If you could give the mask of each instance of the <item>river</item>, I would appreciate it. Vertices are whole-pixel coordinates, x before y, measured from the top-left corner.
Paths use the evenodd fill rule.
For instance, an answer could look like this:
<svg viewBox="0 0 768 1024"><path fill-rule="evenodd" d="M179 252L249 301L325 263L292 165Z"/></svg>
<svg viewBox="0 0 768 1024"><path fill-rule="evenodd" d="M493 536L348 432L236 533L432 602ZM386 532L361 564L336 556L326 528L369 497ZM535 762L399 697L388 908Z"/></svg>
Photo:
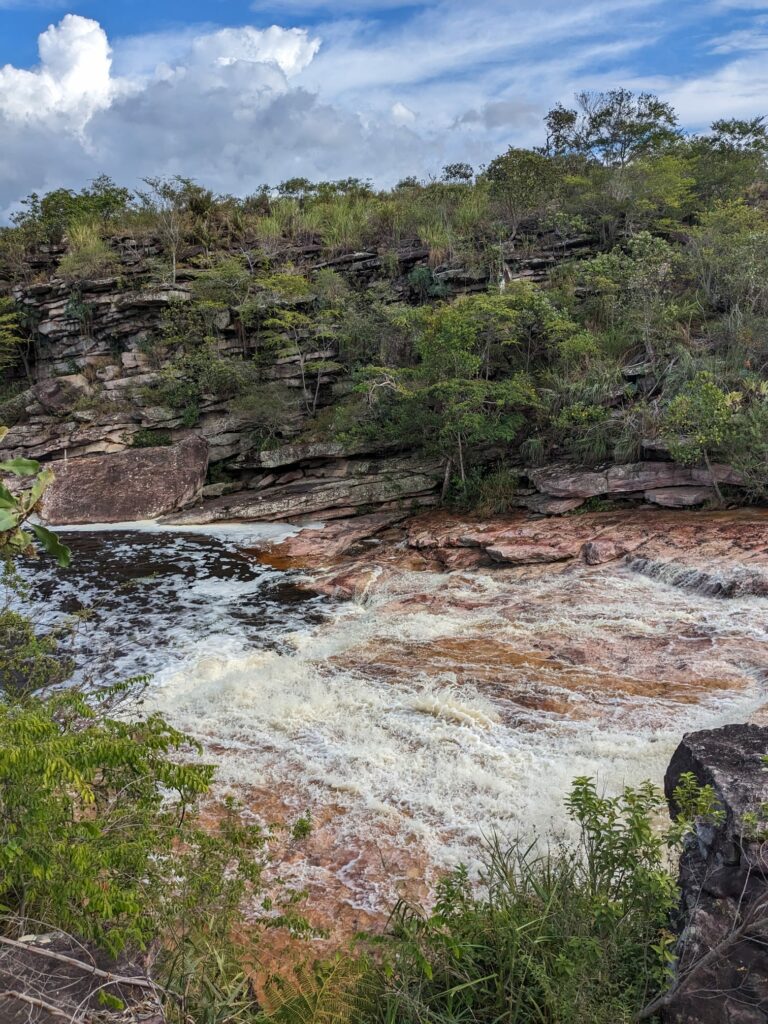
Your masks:
<svg viewBox="0 0 768 1024"><path fill-rule="evenodd" d="M105 680L151 672L147 704L202 741L218 770L220 792L233 792L267 822L311 811L315 828L304 851L291 851L286 874L312 892L321 922L351 931L377 918L398 896L423 897L436 870L463 862L476 869L484 840L494 829L510 837L563 831L562 801L574 776L593 775L609 790L649 778L660 784L667 761L683 732L758 716L763 705L768 645L768 599L752 595L724 599L673 585L624 564L593 568L578 565L534 566L502 571L400 572L356 602L342 603L301 589L302 573L273 567L244 552L285 535L284 526L178 531L149 527L59 532L73 550L73 566L64 572L41 560L29 572L35 616L46 625L88 606L92 611L70 639L81 675Z"/></svg>

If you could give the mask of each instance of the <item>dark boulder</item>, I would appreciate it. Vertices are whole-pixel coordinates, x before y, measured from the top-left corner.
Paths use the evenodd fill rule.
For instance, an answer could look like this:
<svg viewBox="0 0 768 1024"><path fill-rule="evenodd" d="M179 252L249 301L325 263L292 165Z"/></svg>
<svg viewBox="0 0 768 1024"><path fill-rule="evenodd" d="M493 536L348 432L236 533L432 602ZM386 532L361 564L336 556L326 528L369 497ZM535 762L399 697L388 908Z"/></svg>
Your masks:
<svg viewBox="0 0 768 1024"><path fill-rule="evenodd" d="M733 725L686 735L673 756L665 778L665 790L673 816L679 812L673 795L683 773L691 772L701 785L712 785L722 812L722 821L698 824L695 834L687 840L680 864L681 897L677 979L662 1018L667 1024L766 1024L768 1020L768 842L765 837L768 796L768 770L762 758L768 753L768 728L751 725Z"/></svg>

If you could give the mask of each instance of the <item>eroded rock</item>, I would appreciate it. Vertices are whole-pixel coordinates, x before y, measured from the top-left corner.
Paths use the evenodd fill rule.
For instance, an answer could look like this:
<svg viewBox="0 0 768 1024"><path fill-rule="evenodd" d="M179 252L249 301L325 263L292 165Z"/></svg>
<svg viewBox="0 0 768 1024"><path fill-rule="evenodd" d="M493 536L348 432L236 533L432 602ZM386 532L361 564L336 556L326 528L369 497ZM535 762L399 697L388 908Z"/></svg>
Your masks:
<svg viewBox="0 0 768 1024"><path fill-rule="evenodd" d="M665 778L665 790L673 815L678 812L673 793L684 773L692 773L701 785L712 785L724 818L718 822L700 822L687 844L680 863L681 908L677 976L672 998L662 1017L667 1024L765 1024L768 1016L768 847L761 833L768 825L765 807L768 802L768 774L763 759L768 751L768 728L752 725L732 725L686 735L675 752Z"/></svg>
<svg viewBox="0 0 768 1024"><path fill-rule="evenodd" d="M208 447L204 440L196 437L187 439L174 446L132 450L110 455L55 462L50 465L56 475L54 483L44 495L40 518L53 525L124 522L153 519L181 508L196 500L202 489L207 471Z"/></svg>

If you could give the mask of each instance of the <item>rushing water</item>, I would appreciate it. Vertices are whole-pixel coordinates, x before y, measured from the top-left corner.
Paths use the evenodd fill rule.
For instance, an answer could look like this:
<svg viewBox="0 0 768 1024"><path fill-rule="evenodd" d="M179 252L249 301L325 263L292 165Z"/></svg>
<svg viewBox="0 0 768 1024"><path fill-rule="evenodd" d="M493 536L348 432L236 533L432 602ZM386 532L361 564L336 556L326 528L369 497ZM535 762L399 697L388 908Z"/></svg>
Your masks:
<svg viewBox="0 0 768 1024"><path fill-rule="evenodd" d="M268 818L311 809L317 825L310 857L296 865L296 876L335 903L374 913L409 886L416 891L432 867L475 861L481 838L496 828L510 835L546 830L562 819L562 800L574 775L596 775L609 789L650 777L659 783L670 754L684 731L749 718L762 704L768 645L768 600L754 595L724 599L667 584L623 565L444 574L404 571L361 603L339 604L310 596L298 587L297 575L260 564L241 550L260 538L222 530L207 533L121 530L64 534L75 553L68 573L39 566L31 573L37 612L48 621L88 604L96 610L75 638L76 653L85 668L106 656L116 673L152 672L151 705L201 740L218 765L221 785L235 789Z"/></svg>

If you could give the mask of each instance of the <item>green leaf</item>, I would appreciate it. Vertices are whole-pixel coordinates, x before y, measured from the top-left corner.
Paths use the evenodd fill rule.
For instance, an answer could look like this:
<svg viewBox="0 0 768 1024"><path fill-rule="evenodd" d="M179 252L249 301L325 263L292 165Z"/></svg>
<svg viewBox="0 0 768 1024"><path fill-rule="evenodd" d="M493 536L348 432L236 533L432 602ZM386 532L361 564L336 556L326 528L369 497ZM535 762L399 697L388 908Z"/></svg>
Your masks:
<svg viewBox="0 0 768 1024"><path fill-rule="evenodd" d="M15 509L17 505L17 501L8 489L4 485L0 483L0 509Z"/></svg>
<svg viewBox="0 0 768 1024"><path fill-rule="evenodd" d="M5 509L0 509L0 533L9 532L7 531L15 530L18 524L18 516Z"/></svg>
<svg viewBox="0 0 768 1024"><path fill-rule="evenodd" d="M16 459L0 463L0 472L7 472L19 476L29 476L37 474L40 469L40 465L37 461L21 458Z"/></svg>
<svg viewBox="0 0 768 1024"><path fill-rule="evenodd" d="M55 534L43 527L37 524L29 524L29 525L35 536L46 552L56 559L61 567L68 567L71 560L71 552L69 548L61 543Z"/></svg>

